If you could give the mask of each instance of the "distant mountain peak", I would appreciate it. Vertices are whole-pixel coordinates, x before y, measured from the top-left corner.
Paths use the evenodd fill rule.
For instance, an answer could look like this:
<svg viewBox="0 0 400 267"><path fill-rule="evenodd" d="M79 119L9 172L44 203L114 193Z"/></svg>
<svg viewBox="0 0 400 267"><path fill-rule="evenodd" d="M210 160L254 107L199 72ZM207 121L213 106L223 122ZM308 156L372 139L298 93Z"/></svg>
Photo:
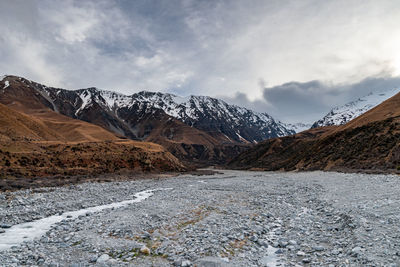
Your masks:
<svg viewBox="0 0 400 267"><path fill-rule="evenodd" d="M293 131L297 133L307 130L311 128L312 124L302 123L303 122L300 122L296 123L283 123L286 128Z"/></svg>
<svg viewBox="0 0 400 267"><path fill-rule="evenodd" d="M315 122L311 127L314 128L325 126L336 125L343 125L378 105L384 101L397 94L400 90L400 88L393 88L383 91L371 92L363 97L361 97L344 105L333 108L330 112L321 119Z"/></svg>

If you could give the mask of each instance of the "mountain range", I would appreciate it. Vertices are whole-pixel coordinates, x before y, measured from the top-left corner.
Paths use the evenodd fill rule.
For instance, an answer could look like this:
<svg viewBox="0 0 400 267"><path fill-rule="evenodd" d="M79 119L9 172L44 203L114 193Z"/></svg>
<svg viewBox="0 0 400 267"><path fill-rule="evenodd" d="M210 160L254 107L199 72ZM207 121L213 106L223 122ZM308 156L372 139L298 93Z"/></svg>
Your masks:
<svg viewBox="0 0 400 267"><path fill-rule="evenodd" d="M359 129L369 129L370 133L380 133L380 138L397 127L396 104L389 105L393 110L389 112L387 107L383 118L379 103L396 94L396 89L371 94L335 109L311 126L303 123L293 124L286 124L274 119L266 113L259 113L206 96L194 96L182 97L166 93L143 91L130 95L94 88L71 90L50 87L16 76L4 76L0 82L0 111L2 128L0 132L0 147L1 153L5 152L3 160L13 164L9 170L21 169L28 173L20 163L26 166L30 165L16 155L7 158L10 152L20 152L29 153L22 157L49 162L52 157L58 158L59 168L73 163L80 168L91 165L100 168L99 164L89 159L98 158L102 149L112 148L106 162L112 162L119 159L111 155L121 154L127 146L138 152L133 158L123 160L117 164L105 164L112 167L109 171L126 167L137 168L137 162L142 162L139 169L150 169L155 166L159 169L171 169L175 170L213 164L222 165L233 158L229 166L236 168L260 168L269 170L318 169L332 169L346 167L351 163L352 155L342 156L344 145L361 150L364 148L352 143L352 135L356 135L358 139L369 143L370 136ZM60 164L60 149L71 155L71 147L84 142L92 153L87 153L79 164L70 158ZM38 151L46 151L47 158L38 159ZM378 141L373 149L383 149ZM54 152L49 144L55 144L58 148ZM370 154L359 153L361 157L369 158ZM77 169L70 165L73 173L80 173ZM367 168L357 159L360 168ZM393 145L392 141L385 139L383 142ZM388 166L393 169L396 163L392 162ZM74 152L82 148L73 148ZM382 162L378 167L383 168Z"/></svg>
<svg viewBox="0 0 400 267"><path fill-rule="evenodd" d="M195 96L181 97L171 94L142 91L128 96L120 93L92 88L73 90L68 90L50 87L16 76L7 76L3 78L3 89L0 93L0 102L4 104L15 102L28 101L31 106L35 101L44 105L56 113L97 125L113 133L121 138L152 142L163 145L166 149L185 162L199 163L203 162L220 164L244 150L250 145L261 141L270 138L294 134L293 130L287 129L283 123L276 121L266 113L258 113L235 105L231 105L221 100L205 96ZM24 97L12 95L18 90L23 91Z"/></svg>
<svg viewBox="0 0 400 267"><path fill-rule="evenodd" d="M400 168L400 92L361 115L340 126L334 125L315 128L290 136L270 139L260 143L242 153L230 162L228 166L232 168L244 169L279 170L289 171L296 170L324 170L347 171L364 171L397 172ZM364 105L367 101L359 100L351 107L358 106L360 102ZM335 120L335 122L342 122L342 120ZM339 116L339 118L349 118L345 117Z"/></svg>

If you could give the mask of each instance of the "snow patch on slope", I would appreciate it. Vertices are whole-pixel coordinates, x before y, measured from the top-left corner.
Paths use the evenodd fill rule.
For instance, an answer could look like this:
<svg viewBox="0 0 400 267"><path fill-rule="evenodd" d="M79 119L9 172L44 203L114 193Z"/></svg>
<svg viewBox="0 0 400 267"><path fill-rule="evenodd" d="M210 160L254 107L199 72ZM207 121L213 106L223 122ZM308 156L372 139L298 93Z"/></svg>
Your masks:
<svg viewBox="0 0 400 267"><path fill-rule="evenodd" d="M7 80L3 83L5 84L3 88L3 90L10 86L9 80L8 82Z"/></svg>
<svg viewBox="0 0 400 267"><path fill-rule="evenodd" d="M307 130L311 128L312 124L300 123L284 123L282 124L286 127L285 128L292 130L297 133Z"/></svg>
<svg viewBox="0 0 400 267"><path fill-rule="evenodd" d="M75 113L76 117L78 115L80 111L85 109L91 102L91 98L92 96L90 92L88 91L82 91L84 92L79 95L80 99L81 97L82 103L80 107Z"/></svg>

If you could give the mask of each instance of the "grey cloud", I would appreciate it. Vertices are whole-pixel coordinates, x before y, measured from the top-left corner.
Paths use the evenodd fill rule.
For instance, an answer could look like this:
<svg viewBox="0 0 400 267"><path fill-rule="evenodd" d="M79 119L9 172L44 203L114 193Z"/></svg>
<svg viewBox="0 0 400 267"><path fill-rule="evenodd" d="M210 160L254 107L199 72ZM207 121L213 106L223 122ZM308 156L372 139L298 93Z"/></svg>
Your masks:
<svg viewBox="0 0 400 267"><path fill-rule="evenodd" d="M237 93L232 97L221 95L216 96L221 99L222 99L228 103L236 105L250 109L257 112L262 113L266 112L266 113L270 114L270 112L274 107L274 106L270 104L263 99L250 100L248 96L244 93Z"/></svg>
<svg viewBox="0 0 400 267"><path fill-rule="evenodd" d="M372 92L376 92L394 88L399 88L400 93L400 77L369 77L359 82L350 84L337 84L339 85L328 84L320 81L298 82L291 82L276 86L264 88L263 93L263 98L252 102L244 93L239 93L232 97L224 97L227 102L248 107L259 112L265 112L282 121L291 123L300 122L310 123L319 119L327 113L333 107L355 100Z"/></svg>
<svg viewBox="0 0 400 267"><path fill-rule="evenodd" d="M335 94L341 95L345 94L325 84L287 84L278 91L272 86L291 81L325 80L334 83L351 83L386 71L390 75L400 72L400 56L398 50L400 43L398 22L400 2L366 0L349 3L345 0L338 0L333 2L309 0L300 1L254 0L250 6L246 1L234 0L167 0L120 0L116 1L100 0L43 0L39 1L3 0L0 4L0 74L16 74L53 86L58 86L72 89L93 86L129 93L144 89L176 92L182 95L194 94L209 95L236 95L238 103L248 103L260 111L267 108L275 112L276 107L297 106L299 114L315 101L321 101L315 112L322 110L330 101L327 96L336 99ZM266 94L267 100L249 101L244 93L251 99L260 96L260 87L272 87ZM308 105L300 104L279 92L287 92ZM327 93L322 96L313 87L323 88Z"/></svg>

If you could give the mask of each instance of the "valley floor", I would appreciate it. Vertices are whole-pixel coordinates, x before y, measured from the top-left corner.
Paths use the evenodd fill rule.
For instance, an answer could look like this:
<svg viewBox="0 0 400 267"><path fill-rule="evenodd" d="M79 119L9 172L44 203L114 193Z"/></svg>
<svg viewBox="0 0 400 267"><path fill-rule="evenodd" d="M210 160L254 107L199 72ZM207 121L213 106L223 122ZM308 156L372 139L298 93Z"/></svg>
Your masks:
<svg viewBox="0 0 400 267"><path fill-rule="evenodd" d="M38 265L51 266L121 265L144 266L256 266L294 266L298 265L327 266L397 266L400 262L400 185L399 176L391 175L352 174L316 172L288 173L267 172L221 171L221 174L201 176L183 175L177 177L104 183L84 183L77 185L0 193L0 266ZM33 232L37 234L44 232L43 236L33 240ZM18 237L26 241L21 243Z"/></svg>

